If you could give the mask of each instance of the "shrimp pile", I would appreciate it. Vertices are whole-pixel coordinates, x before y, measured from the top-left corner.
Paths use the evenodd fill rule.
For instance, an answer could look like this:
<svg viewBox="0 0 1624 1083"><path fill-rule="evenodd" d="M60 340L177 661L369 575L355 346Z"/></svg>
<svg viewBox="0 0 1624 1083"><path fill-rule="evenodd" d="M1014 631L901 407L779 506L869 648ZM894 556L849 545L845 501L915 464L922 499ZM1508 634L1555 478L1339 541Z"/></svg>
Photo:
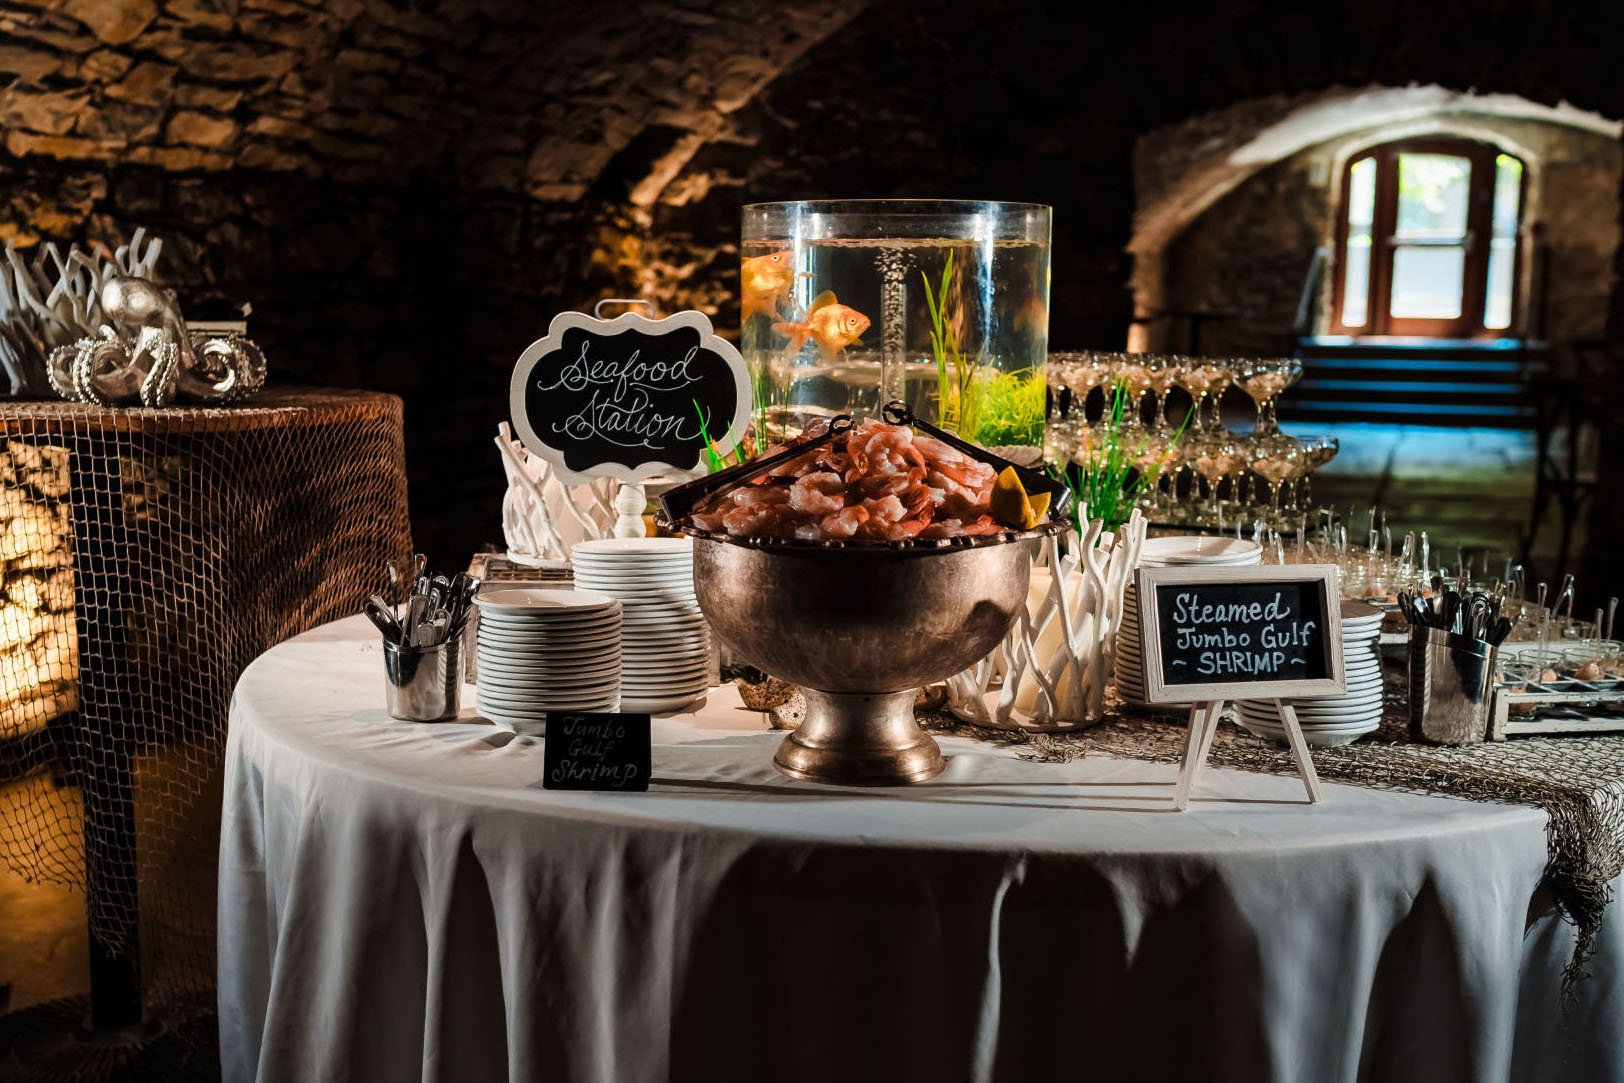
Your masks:
<svg viewBox="0 0 1624 1083"><path fill-rule="evenodd" d="M868 419L832 441L724 493L691 517L696 527L728 535L814 541L852 539L893 542L999 534L1011 529L992 518L989 506L998 471L935 438L917 434L910 428ZM780 445L763 453L769 455L786 449Z"/></svg>

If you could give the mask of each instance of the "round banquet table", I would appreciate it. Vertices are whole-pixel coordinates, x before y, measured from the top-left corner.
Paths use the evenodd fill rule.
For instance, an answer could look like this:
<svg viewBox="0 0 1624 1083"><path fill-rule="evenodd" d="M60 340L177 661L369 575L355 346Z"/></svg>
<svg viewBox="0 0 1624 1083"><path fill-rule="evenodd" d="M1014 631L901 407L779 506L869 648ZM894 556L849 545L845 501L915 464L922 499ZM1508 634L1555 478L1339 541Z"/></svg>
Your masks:
<svg viewBox="0 0 1624 1083"><path fill-rule="evenodd" d="M1563 1017L1559 981L1574 941L1540 884L1546 853L1543 811L1330 784L1312 808L1295 778L1212 769L1189 813L1169 811L1175 767L1096 756L1061 764L1023 761L1010 746L945 737L946 773L910 789L848 790L788 780L771 767L777 735L724 688L687 713L654 719L653 782L647 794L559 792L541 788L543 740L499 730L468 710L454 723L393 722L383 710L382 659L375 632L356 617L306 632L261 656L239 681L230 722L219 873L219 1011L226 1080L856 1081L947 1080L1584 1080L1624 1079L1624 925L1613 907L1575 1006Z"/></svg>

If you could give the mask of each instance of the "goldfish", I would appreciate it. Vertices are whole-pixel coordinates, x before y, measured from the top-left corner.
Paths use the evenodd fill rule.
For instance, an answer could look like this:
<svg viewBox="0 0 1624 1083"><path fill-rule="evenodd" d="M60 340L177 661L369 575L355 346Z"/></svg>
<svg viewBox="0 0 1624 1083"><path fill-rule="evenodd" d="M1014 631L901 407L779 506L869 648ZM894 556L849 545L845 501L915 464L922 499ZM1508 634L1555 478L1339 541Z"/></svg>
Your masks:
<svg viewBox="0 0 1624 1083"><path fill-rule="evenodd" d="M767 315L776 320L779 316L779 305L788 292L795 277L793 262L794 254L792 250L781 250L742 260L741 266L742 322L746 322L755 314Z"/></svg>
<svg viewBox="0 0 1624 1083"><path fill-rule="evenodd" d="M807 311L805 322L775 322L772 327L773 332L790 337L786 355L793 357L798 354L809 337L816 343L824 360L832 360L835 355L856 342L872 323L868 317L848 306L840 304L832 291L826 291L814 299Z"/></svg>

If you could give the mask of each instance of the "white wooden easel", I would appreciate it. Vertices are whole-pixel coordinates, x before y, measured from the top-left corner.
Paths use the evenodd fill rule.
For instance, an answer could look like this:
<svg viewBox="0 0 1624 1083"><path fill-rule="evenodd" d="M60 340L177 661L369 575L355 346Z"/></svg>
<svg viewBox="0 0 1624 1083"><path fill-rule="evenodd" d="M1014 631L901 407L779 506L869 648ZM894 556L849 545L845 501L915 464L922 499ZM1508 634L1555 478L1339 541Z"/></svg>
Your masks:
<svg viewBox="0 0 1624 1083"><path fill-rule="evenodd" d="M1186 810L1193 791L1199 785L1226 701L1218 700L1198 703L1192 709L1186 741L1186 747L1174 797L1174 808L1179 811ZM1279 713L1299 775L1303 782L1309 803L1318 803L1321 795L1317 776L1293 706L1289 700L1275 699L1274 703Z"/></svg>

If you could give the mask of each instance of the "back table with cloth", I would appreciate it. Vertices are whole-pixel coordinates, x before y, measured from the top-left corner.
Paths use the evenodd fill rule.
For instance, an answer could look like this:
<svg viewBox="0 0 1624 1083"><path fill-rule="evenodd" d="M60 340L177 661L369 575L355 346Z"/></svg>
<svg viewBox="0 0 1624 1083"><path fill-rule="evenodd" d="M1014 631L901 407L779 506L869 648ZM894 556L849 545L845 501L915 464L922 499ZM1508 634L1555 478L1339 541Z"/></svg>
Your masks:
<svg viewBox="0 0 1624 1083"><path fill-rule="evenodd" d="M369 624L351 618L274 647L243 675L231 720L220 868L220 1021L226 1080L788 1080L1193 1079L1335 1083L1342 1080L1624 1080L1624 927L1610 909L1564 1030L1560 989L1575 939L1541 887L1547 814L1537 809L1328 784L1323 805L1306 806L1297 779L1215 768L1192 813L1169 811L1173 765L1093 755L1064 764L1019 760L1010 747L946 736L947 770L932 782L900 790L843 790L785 779L771 764L778 739L726 689L690 713L654 722L654 781L646 795L543 790L541 740L501 731L475 717L428 725L392 721L383 710L381 649Z"/></svg>
<svg viewBox="0 0 1624 1083"><path fill-rule="evenodd" d="M26 877L83 887L87 896L91 973L91 1022L99 1028L130 1024L145 1011L174 1027L178 1019L205 1018L212 995L214 813L229 698L242 669L268 646L335 616L356 611L369 593L385 586L384 561L409 554L401 402L392 396L360 391L282 388L227 408L108 408L77 403L9 401L0 406L0 558L6 596L0 620L0 858ZM78 1026L84 1014L69 1004L65 1023Z"/></svg>

